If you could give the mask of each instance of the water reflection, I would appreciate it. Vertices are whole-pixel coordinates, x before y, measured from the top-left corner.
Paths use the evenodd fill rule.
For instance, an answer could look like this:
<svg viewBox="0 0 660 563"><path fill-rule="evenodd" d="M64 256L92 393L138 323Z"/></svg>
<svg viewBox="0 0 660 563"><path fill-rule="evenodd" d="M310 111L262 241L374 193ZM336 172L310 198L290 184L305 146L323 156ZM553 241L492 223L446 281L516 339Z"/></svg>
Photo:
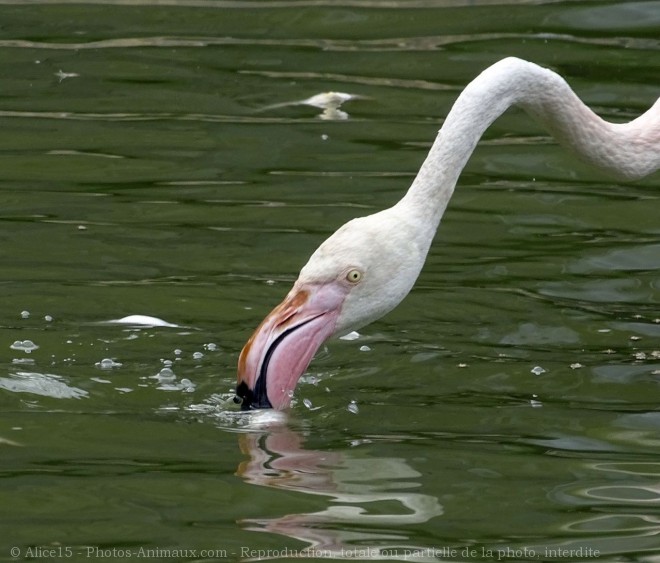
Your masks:
<svg viewBox="0 0 660 563"><path fill-rule="evenodd" d="M574 482L560 486L550 493L551 498L563 505L574 507L588 507L592 513L587 516L582 516L564 524L561 529L568 534L584 536L580 539L567 540L561 544L561 548L575 550L588 545L602 555L610 553L638 553L646 551L654 554L657 550L657 539L660 534L660 519L658 515L639 512L640 507L657 506L660 499L660 463L643 461L599 462L584 464L593 476L587 480L584 475Z"/></svg>
<svg viewBox="0 0 660 563"><path fill-rule="evenodd" d="M305 449L302 436L285 425L264 431L241 434L239 439L240 449L250 458L239 465L237 473L246 483L328 498L329 503L321 511L290 513L275 517L245 519L241 522L248 530L274 533L309 544L299 551L327 557L356 558L369 551L369 558L380 558L417 551L417 561L436 560L427 550L406 543L409 537L403 528L406 524L424 523L444 512L436 497L409 490L421 487L420 474L401 458L361 458L347 450L327 451Z"/></svg>

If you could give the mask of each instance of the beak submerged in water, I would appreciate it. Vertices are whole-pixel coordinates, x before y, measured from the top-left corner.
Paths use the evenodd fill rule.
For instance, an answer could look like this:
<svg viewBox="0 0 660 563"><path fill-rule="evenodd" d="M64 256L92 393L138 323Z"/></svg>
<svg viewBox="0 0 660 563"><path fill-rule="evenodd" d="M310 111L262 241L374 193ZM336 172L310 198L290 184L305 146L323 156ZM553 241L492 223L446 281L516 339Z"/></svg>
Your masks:
<svg viewBox="0 0 660 563"><path fill-rule="evenodd" d="M242 409L274 408L280 410L288 407L297 382L304 372L321 344L333 334L346 293L345 288L335 283L319 284L306 284L296 283L288 296L262 322L245 345L239 357L236 393L242 400Z"/></svg>

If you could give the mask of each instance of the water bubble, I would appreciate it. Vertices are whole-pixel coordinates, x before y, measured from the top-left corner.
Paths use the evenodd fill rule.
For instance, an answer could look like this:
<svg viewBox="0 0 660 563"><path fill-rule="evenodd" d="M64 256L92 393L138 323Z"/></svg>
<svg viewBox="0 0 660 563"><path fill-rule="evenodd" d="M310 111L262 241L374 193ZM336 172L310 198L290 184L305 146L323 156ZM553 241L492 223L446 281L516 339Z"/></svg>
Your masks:
<svg viewBox="0 0 660 563"><path fill-rule="evenodd" d="M167 382L176 380L176 376L173 371L173 370L168 367L163 367L159 372L159 373L152 377L162 382Z"/></svg>
<svg viewBox="0 0 660 563"><path fill-rule="evenodd" d="M16 340L10 347L11 349L24 351L26 353L30 353L34 350L40 347L30 340L23 340L25 341Z"/></svg>
<svg viewBox="0 0 660 563"><path fill-rule="evenodd" d="M30 312L26 310L23 310L21 313L21 318L26 319L30 317Z"/></svg>
<svg viewBox="0 0 660 563"><path fill-rule="evenodd" d="M366 345L362 345L359 349L361 351L366 352L371 350L371 348L370 347Z"/></svg>
<svg viewBox="0 0 660 563"><path fill-rule="evenodd" d="M180 380L178 387L181 390L185 392L193 392L195 389L195 384L190 380L186 378L184 378Z"/></svg>
<svg viewBox="0 0 660 563"><path fill-rule="evenodd" d="M46 315L45 314L44 319L47 322L51 322L53 321L53 317L50 315Z"/></svg>
<svg viewBox="0 0 660 563"><path fill-rule="evenodd" d="M581 363L577 362L570 364L570 368L573 369L579 369L583 367L584 367Z"/></svg>
<svg viewBox="0 0 660 563"><path fill-rule="evenodd" d="M209 343L204 345L204 348L209 351L215 351L219 348L218 347L215 343Z"/></svg>
<svg viewBox="0 0 660 563"><path fill-rule="evenodd" d="M312 402L310 399L306 398L304 399L303 400L303 404L306 408L311 409L312 407Z"/></svg>
<svg viewBox="0 0 660 563"><path fill-rule="evenodd" d="M204 354L201 352L198 351L193 353L193 359L198 360L204 357Z"/></svg>
<svg viewBox="0 0 660 563"><path fill-rule="evenodd" d="M182 350L180 349L175 349L174 352L174 354L178 356L182 354Z"/></svg>
<svg viewBox="0 0 660 563"><path fill-rule="evenodd" d="M165 367L171 367L173 363L172 360L169 360L163 359L162 362Z"/></svg>
<svg viewBox="0 0 660 563"><path fill-rule="evenodd" d="M546 370L540 366L535 366L535 367L531 369L531 373L532 373L537 376L547 372L546 371Z"/></svg>
<svg viewBox="0 0 660 563"><path fill-rule="evenodd" d="M348 411L354 414L358 414L359 412L359 408L355 400L351 400L347 407Z"/></svg>
<svg viewBox="0 0 660 563"><path fill-rule="evenodd" d="M357 331L353 331L349 333L340 337L338 339L350 341L358 339L360 335Z"/></svg>
<svg viewBox="0 0 660 563"><path fill-rule="evenodd" d="M121 363L117 362L110 358L104 358L99 362L95 363L95 366L101 369L107 370L110 369L121 367L122 365Z"/></svg>
<svg viewBox="0 0 660 563"><path fill-rule="evenodd" d="M322 380L318 377L310 374L310 375L305 376L301 377L300 381L306 383L313 385L318 385L318 383Z"/></svg>

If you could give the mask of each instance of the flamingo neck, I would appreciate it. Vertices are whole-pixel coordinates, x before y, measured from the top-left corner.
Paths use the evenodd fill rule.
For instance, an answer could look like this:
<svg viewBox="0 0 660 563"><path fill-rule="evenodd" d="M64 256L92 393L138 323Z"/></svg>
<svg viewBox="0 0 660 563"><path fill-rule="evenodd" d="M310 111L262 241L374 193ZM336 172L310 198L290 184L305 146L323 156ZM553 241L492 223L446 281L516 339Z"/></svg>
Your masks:
<svg viewBox="0 0 660 563"><path fill-rule="evenodd" d="M521 107L549 131L557 141L597 168L612 175L629 180L641 178L660 168L660 98L646 113L629 123L613 124L601 119L582 102L561 77L552 71L516 58L507 58L489 67L469 84L458 98L447 117L415 179L403 199L395 206L414 216L432 238L452 194L460 174L485 130L513 104Z"/></svg>

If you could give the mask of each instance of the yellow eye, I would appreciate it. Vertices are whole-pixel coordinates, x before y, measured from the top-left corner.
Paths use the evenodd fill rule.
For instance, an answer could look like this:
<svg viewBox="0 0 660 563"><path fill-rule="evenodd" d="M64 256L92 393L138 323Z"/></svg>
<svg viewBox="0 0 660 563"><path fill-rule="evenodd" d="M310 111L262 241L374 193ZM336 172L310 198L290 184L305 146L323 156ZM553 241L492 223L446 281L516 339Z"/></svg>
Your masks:
<svg viewBox="0 0 660 563"><path fill-rule="evenodd" d="M362 278L362 273L360 270L356 269L350 269L346 275L346 280L352 283L356 283L360 281Z"/></svg>

